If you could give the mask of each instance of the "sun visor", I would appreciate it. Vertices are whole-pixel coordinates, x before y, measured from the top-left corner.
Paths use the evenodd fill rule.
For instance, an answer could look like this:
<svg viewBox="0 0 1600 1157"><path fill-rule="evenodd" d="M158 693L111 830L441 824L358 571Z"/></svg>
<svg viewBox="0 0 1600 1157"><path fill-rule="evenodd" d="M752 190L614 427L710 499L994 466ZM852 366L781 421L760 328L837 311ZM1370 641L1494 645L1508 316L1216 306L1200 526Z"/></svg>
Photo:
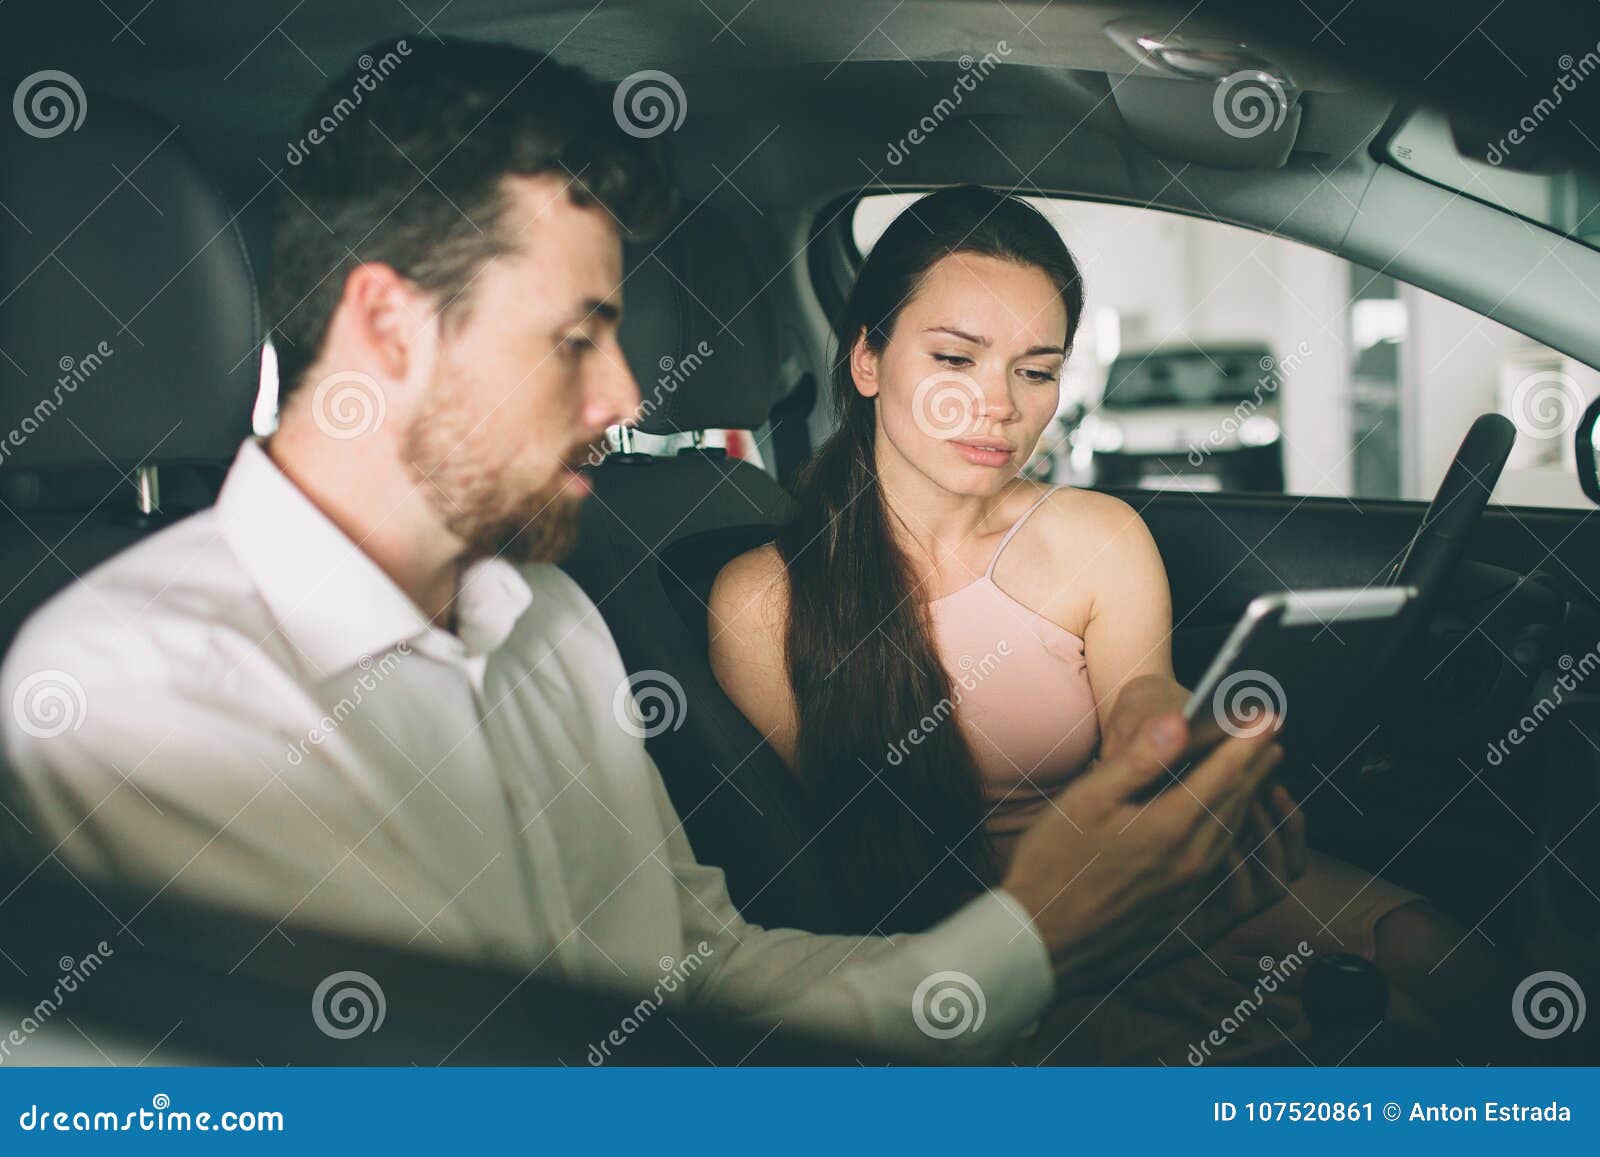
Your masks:
<svg viewBox="0 0 1600 1157"><path fill-rule="evenodd" d="M1298 95L1270 72L1242 70L1215 81L1179 79L1130 75L1112 79L1112 94L1128 133L1151 151L1163 157L1224 169L1273 169L1283 167L1297 137L1302 116Z"/></svg>

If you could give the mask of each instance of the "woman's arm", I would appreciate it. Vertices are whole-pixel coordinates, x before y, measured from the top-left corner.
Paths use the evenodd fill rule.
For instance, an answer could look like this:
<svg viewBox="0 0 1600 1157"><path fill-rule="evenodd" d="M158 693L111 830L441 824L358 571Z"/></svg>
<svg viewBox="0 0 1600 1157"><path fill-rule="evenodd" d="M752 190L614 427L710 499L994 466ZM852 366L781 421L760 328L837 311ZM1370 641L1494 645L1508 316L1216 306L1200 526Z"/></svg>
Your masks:
<svg viewBox="0 0 1600 1157"><path fill-rule="evenodd" d="M788 601L786 570L776 548L768 544L739 556L726 565L715 580L709 603L710 662L717 680L731 700L787 763L793 766L797 725L797 715L785 659Z"/></svg>
<svg viewBox="0 0 1600 1157"><path fill-rule="evenodd" d="M1088 500L1081 507L1086 522L1075 536L1077 544L1092 543L1099 552L1091 569L1092 600L1084 636L1089 678L1095 697L1102 736L1101 757L1112 757L1125 748L1146 718L1182 708L1189 694L1174 678L1171 655L1172 610L1167 576L1156 545L1136 510L1110 495L1081 493Z"/></svg>

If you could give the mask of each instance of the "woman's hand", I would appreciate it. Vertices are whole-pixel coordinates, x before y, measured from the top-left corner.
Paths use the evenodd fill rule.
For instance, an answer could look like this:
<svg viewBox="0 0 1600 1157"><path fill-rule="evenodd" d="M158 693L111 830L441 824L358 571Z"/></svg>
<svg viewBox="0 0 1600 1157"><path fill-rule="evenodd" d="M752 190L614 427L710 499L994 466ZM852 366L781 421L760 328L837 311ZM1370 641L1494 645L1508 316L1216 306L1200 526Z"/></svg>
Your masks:
<svg viewBox="0 0 1600 1157"><path fill-rule="evenodd" d="M1135 677L1116 693L1103 721L1100 749L1100 759L1114 759L1128 749L1146 721L1175 711L1181 712L1189 697L1189 692L1172 678L1155 673Z"/></svg>

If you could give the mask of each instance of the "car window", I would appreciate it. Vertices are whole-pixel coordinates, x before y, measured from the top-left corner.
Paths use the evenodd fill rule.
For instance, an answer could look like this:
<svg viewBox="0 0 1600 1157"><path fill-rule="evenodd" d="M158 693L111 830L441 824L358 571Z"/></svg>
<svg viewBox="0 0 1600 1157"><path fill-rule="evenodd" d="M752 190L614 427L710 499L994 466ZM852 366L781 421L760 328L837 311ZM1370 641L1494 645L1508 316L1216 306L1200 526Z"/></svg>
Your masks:
<svg viewBox="0 0 1600 1157"><path fill-rule="evenodd" d="M1126 409L1218 405L1245 401L1252 396L1252 386L1263 365L1270 362L1270 349L1263 345L1122 353L1108 367L1102 405L1109 409Z"/></svg>
<svg viewBox="0 0 1600 1157"><path fill-rule="evenodd" d="M1424 500L1432 496L1473 418L1486 411L1504 412L1518 427L1516 445L1494 496L1499 503L1584 508L1570 437L1585 404L1600 392L1600 373L1470 310L1315 248L1211 220L1140 207L1052 198L1027 198L1060 229L1083 269L1088 303L1063 380L1061 411L1030 466L1030 473L1080 485L1287 492L1295 494ZM862 254L918 193L863 197L852 220L855 243Z"/></svg>

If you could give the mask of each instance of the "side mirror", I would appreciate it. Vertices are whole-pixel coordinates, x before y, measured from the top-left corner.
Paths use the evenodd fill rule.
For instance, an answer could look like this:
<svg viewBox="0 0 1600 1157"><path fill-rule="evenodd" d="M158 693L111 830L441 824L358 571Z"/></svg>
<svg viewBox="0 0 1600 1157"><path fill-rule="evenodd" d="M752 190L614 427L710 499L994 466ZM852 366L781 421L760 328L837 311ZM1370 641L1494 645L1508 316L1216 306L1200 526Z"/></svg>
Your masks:
<svg viewBox="0 0 1600 1157"><path fill-rule="evenodd" d="M1589 403L1577 425L1575 433L1575 453L1578 478L1583 493L1595 504L1600 505L1600 449L1596 443L1596 427L1600 420L1600 396Z"/></svg>

